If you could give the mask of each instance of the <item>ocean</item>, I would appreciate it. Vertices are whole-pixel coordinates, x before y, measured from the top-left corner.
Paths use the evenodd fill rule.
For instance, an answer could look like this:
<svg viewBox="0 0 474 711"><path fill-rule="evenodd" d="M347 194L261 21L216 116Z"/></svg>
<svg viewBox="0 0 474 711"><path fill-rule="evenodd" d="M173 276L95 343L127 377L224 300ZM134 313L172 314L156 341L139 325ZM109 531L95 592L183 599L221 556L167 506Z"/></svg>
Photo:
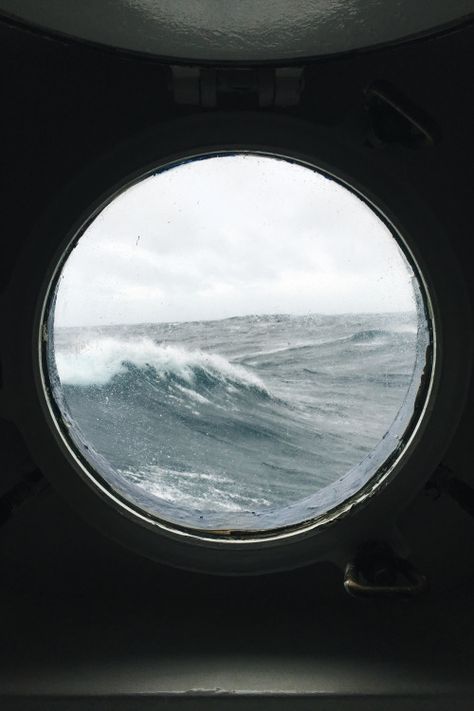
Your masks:
<svg viewBox="0 0 474 711"><path fill-rule="evenodd" d="M281 508L309 496L342 477L369 454L391 426L404 401L413 378L417 356L417 313L406 313L291 316L285 314L253 315L210 321L54 328L54 362L58 373L62 412L92 457L106 463L127 486L136 487L152 501L188 510L201 517L212 512L258 512Z"/></svg>

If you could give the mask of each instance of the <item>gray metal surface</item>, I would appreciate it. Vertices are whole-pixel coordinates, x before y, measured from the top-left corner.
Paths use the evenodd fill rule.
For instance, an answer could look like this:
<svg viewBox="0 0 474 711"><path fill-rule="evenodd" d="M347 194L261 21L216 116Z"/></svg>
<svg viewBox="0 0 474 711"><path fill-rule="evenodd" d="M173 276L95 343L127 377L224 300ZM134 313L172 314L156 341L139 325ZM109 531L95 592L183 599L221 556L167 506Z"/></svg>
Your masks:
<svg viewBox="0 0 474 711"><path fill-rule="evenodd" d="M397 41L454 23L474 12L473 0L357 0L238 0L131 0L49 0L43 3L36 0L0 0L0 11L38 26L86 40L128 50L181 59L220 61L246 61L283 60L339 53Z"/></svg>

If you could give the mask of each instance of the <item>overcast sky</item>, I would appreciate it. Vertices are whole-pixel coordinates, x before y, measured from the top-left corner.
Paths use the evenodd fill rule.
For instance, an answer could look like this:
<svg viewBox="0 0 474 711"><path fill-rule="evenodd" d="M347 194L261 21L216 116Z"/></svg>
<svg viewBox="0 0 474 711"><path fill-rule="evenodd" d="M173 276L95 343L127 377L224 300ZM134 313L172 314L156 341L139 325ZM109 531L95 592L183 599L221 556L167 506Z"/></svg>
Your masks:
<svg viewBox="0 0 474 711"><path fill-rule="evenodd" d="M415 309L410 269L387 228L361 200L337 183L299 165L266 157L243 155L210 158L186 163L143 180L110 203L83 235L67 261L59 286L56 310L56 326L200 320L259 313L333 313L402 311Z"/></svg>

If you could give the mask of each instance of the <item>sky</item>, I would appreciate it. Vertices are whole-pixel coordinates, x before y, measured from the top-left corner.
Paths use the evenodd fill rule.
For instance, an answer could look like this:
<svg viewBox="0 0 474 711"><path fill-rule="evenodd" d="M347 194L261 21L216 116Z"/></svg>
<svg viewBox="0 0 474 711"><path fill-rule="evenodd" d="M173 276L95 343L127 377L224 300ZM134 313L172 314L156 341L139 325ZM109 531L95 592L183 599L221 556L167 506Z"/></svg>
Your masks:
<svg viewBox="0 0 474 711"><path fill-rule="evenodd" d="M271 157L239 154L213 157L184 163L145 179L116 196L87 229L68 258L59 280L55 317L55 326L77 326L206 320L254 314L364 313L415 310L411 269L387 227L365 203L348 189L307 167Z"/></svg>

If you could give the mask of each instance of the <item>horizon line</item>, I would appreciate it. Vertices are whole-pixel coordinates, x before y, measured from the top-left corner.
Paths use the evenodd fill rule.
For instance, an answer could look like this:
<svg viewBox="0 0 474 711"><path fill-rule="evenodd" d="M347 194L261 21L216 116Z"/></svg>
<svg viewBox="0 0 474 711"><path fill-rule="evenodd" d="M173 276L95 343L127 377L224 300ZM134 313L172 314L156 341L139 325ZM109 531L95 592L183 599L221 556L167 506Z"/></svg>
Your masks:
<svg viewBox="0 0 474 711"><path fill-rule="evenodd" d="M353 311L328 313L322 312L313 312L302 314L298 314L282 312L270 313L237 315L219 318L209 319L176 320L162 321L151 321L117 322L81 324L68 324L54 325L54 330L62 328L86 328L130 326L173 325L195 323L210 323L214 322L253 318L256 319L268 317L283 317L304 318L317 316L319 317L323 316L327 317L336 316L376 316L400 314L417 314L417 308L408 310L392 311Z"/></svg>

